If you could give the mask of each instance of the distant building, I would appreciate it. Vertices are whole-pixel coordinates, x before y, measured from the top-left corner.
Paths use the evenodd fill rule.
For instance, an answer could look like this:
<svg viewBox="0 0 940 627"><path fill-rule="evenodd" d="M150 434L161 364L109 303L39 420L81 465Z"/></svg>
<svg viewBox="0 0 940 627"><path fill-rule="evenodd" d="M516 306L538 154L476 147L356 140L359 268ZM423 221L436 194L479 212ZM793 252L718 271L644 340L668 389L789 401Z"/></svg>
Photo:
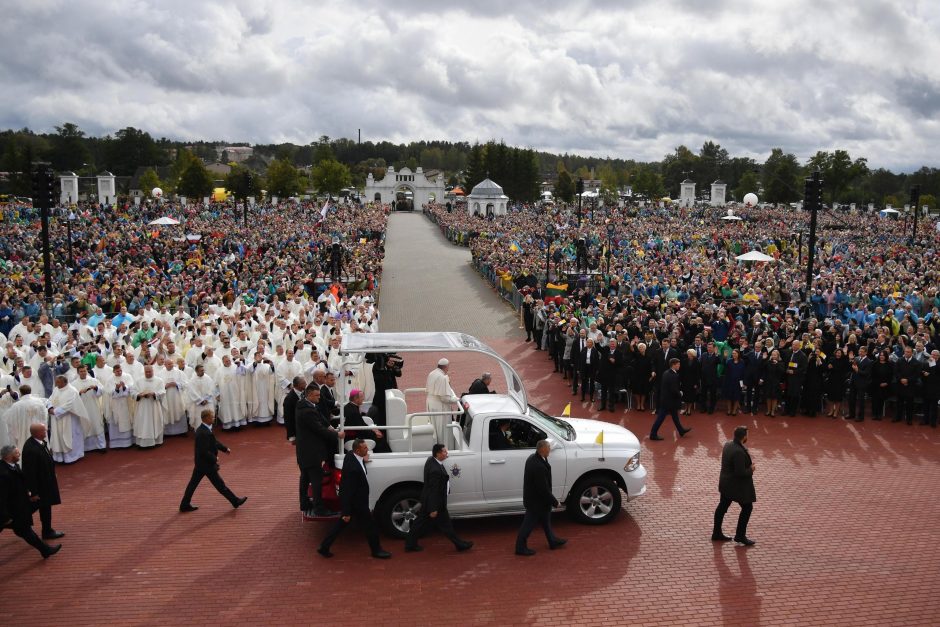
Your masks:
<svg viewBox="0 0 940 627"><path fill-rule="evenodd" d="M224 163L234 162L235 163L241 163L253 156L254 152L252 147L244 146L227 146L216 149L220 160Z"/></svg>

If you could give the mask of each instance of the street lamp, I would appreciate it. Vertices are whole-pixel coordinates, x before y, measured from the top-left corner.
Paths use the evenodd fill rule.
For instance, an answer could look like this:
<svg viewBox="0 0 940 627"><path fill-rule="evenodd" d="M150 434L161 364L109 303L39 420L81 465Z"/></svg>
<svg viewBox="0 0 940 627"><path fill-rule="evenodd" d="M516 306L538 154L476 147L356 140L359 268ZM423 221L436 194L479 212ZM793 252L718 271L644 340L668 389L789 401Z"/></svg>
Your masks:
<svg viewBox="0 0 940 627"><path fill-rule="evenodd" d="M549 282L550 276L551 247L554 237L554 227L552 223L549 223L546 227L545 233L546 235L546 276L545 283L546 289Z"/></svg>
<svg viewBox="0 0 940 627"><path fill-rule="evenodd" d="M76 217L72 210L72 203L71 194L68 197L68 205L67 209L68 213L66 221L67 229L67 241L68 261L70 269L74 270L75 266L73 256L71 223Z"/></svg>
<svg viewBox="0 0 940 627"><path fill-rule="evenodd" d="M608 218L606 227L607 233L608 242L606 254L607 270L608 278L610 274L610 263L612 254L612 250L611 246L612 236L616 227L614 225Z"/></svg>
<svg viewBox="0 0 940 627"><path fill-rule="evenodd" d="M581 224L582 206L582 197L584 190L584 182L582 177L579 177L576 189L578 197L578 212L577 216L578 220L578 227L580 228Z"/></svg>

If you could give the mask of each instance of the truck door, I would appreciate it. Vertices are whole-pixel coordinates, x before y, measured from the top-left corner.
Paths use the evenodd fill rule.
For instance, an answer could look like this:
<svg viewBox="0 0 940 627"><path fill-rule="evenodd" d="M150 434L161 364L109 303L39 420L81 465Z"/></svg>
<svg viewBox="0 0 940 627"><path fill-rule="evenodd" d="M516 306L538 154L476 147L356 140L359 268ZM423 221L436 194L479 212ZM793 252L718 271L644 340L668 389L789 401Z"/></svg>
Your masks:
<svg viewBox="0 0 940 627"><path fill-rule="evenodd" d="M484 499L490 504L498 503L505 504L506 509L521 509L525 463L529 456L535 453L537 441L546 438L546 433L527 420L518 417L508 418L489 418L485 426L484 448L482 456L482 473Z"/></svg>

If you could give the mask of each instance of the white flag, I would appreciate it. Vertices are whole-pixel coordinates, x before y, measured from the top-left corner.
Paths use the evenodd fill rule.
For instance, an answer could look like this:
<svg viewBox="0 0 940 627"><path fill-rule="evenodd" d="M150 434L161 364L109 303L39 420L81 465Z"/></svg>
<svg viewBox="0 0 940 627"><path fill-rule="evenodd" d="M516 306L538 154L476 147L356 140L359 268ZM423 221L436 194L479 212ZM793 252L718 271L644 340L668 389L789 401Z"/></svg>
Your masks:
<svg viewBox="0 0 940 627"><path fill-rule="evenodd" d="M321 222L325 219L328 211L329 205L329 201L326 201L321 209L320 213L321 215Z"/></svg>

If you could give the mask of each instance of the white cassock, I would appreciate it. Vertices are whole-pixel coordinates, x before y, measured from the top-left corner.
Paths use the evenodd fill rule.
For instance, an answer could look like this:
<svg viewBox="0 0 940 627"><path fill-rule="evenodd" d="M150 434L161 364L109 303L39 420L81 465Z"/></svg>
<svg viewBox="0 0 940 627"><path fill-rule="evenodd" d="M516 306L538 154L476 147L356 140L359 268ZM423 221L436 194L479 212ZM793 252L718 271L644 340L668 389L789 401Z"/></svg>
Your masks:
<svg viewBox="0 0 940 627"><path fill-rule="evenodd" d="M23 385L27 385L31 388L31 393L41 397L45 397L45 389L41 381L38 376L37 372L34 368L30 377L25 377L22 372L19 373L14 377L18 384L13 388L17 390Z"/></svg>
<svg viewBox="0 0 940 627"><path fill-rule="evenodd" d="M164 403L166 394L164 379L154 376L149 379L145 377L137 381L135 392L137 403L134 419L133 434L135 443L142 448L152 447L163 443L165 416L165 407ZM140 398L144 394L153 394L154 398Z"/></svg>
<svg viewBox="0 0 940 627"><path fill-rule="evenodd" d="M104 420L101 408L101 398L104 392L103 383L94 378L88 376L84 379L79 378L72 384L78 392L87 411L89 422L89 430L85 432L84 447L86 451L107 448L104 430Z"/></svg>
<svg viewBox="0 0 940 627"><path fill-rule="evenodd" d="M240 398L242 405L241 412L246 420L241 424L247 424L247 419L254 416L255 406L255 395L253 371L250 364L236 366L238 376L236 378L240 392Z"/></svg>
<svg viewBox="0 0 940 627"><path fill-rule="evenodd" d="M46 404L53 410L49 419L50 423L49 441L54 460L61 463L72 463L84 456L84 445L85 433L92 431L86 408L75 387L67 385L61 388L55 387Z"/></svg>
<svg viewBox="0 0 940 627"><path fill-rule="evenodd" d="M210 377L214 377L215 372L222 367L222 361L218 356L215 355L203 358L202 363L206 374Z"/></svg>
<svg viewBox="0 0 940 627"><path fill-rule="evenodd" d="M124 373L119 377L111 376L106 385L104 402L105 416L108 422L109 448L127 448L133 444L133 424L136 405L134 398L134 381L130 375Z"/></svg>
<svg viewBox="0 0 940 627"><path fill-rule="evenodd" d="M427 397L426 404L428 412L438 412L451 411L455 409L455 405L460 400L453 391L449 382L449 377L441 368L436 368L429 373L426 383L426 391ZM453 421L453 416L431 416L431 422L434 426L437 437L436 441L450 445L453 438L449 431L445 434L445 425Z"/></svg>
<svg viewBox="0 0 940 627"><path fill-rule="evenodd" d="M254 395L254 410L249 416L251 422L262 423L268 423L274 418L275 408L275 369L272 364L257 362L251 365L251 376Z"/></svg>
<svg viewBox="0 0 940 627"><path fill-rule="evenodd" d="M14 445L21 448L30 437L30 426L37 423L42 424L48 424L48 411L45 399L38 395L29 394L20 397L4 414L4 421L7 425Z"/></svg>
<svg viewBox="0 0 940 627"><path fill-rule="evenodd" d="M224 428L227 429L247 425L244 402L242 396L242 381L247 378L244 367L233 364L227 367L223 365L216 373L215 378L219 399L218 416Z"/></svg>
<svg viewBox="0 0 940 627"><path fill-rule="evenodd" d="M14 396L19 397L17 380L11 374L0 374L0 393L3 393L0 397L0 415L8 409L15 401Z"/></svg>
<svg viewBox="0 0 940 627"><path fill-rule="evenodd" d="M185 391L187 382L185 373L175 367L171 370L164 369L160 374L166 385L173 383L177 387L166 387L165 406L165 418L164 435L178 435L188 433L188 424L186 420L187 402Z"/></svg>
<svg viewBox="0 0 940 627"><path fill-rule="evenodd" d="M122 367L123 372L130 375L134 381L144 380L144 365L135 359L134 363L127 363L126 360Z"/></svg>
<svg viewBox="0 0 940 627"><path fill-rule="evenodd" d="M276 379L275 402L275 407L277 414L277 421L280 425L284 423L283 410L283 402L286 396L289 392L294 378L301 375L303 371L303 367L296 358L290 361L284 360L275 368Z"/></svg>
<svg viewBox="0 0 940 627"><path fill-rule="evenodd" d="M216 412L216 398L218 394L218 389L215 381L208 375L204 373L202 376L193 376L189 381L186 387L186 399L188 403L189 419L189 423L195 430L201 423L201 412L206 409L210 409Z"/></svg>

